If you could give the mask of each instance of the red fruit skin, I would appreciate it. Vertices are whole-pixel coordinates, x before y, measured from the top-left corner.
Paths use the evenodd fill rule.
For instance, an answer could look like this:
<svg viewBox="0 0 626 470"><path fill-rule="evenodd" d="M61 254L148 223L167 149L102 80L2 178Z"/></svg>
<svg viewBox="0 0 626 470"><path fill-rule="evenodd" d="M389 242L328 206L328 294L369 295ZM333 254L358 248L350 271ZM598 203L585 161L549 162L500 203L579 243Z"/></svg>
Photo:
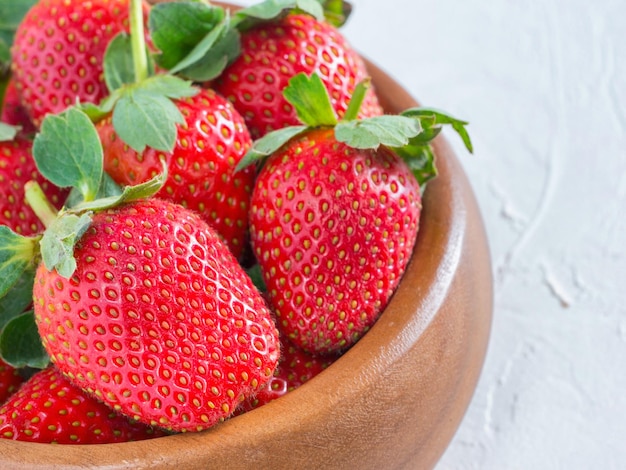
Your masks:
<svg viewBox="0 0 626 470"><path fill-rule="evenodd" d="M0 359L0 404L4 403L20 386L24 381L18 370L6 363Z"/></svg>
<svg viewBox="0 0 626 470"><path fill-rule="evenodd" d="M339 117L344 115L356 85L368 76L364 62L335 27L303 14L291 14L276 21L263 24L242 34L242 54L224 72L214 85L216 90L231 100L245 119L252 136L256 139L273 130L292 125L300 124L294 109L281 95L291 77L301 72L309 75L317 73L329 92L332 104ZM371 87L362 105L359 117L363 118L384 114L374 91Z"/></svg>
<svg viewBox="0 0 626 470"><path fill-rule="evenodd" d="M39 183L50 202L57 208L61 208L69 192L67 189L61 189L55 186L47 180L38 172L32 154L32 141L19 136L12 141L0 142L0 225L7 226L16 233L26 236L37 234L44 230L44 226L25 201L24 186L28 181L33 180Z"/></svg>
<svg viewBox="0 0 626 470"><path fill-rule="evenodd" d="M261 388L271 377L278 361L279 347L276 328L260 294L219 237L197 214L166 201L151 198L95 215L91 226L75 247L77 269L69 281L50 271L42 265L37 270L33 295L35 315L42 341L52 360L73 382L123 414L142 422L174 431L197 431L207 428L230 415L243 399Z"/></svg>
<svg viewBox="0 0 626 470"><path fill-rule="evenodd" d="M263 275L272 307L277 317L279 329L295 344L309 352L328 353L346 349L359 339L372 325L385 307L399 282L411 255L418 230L421 207L420 189L409 168L396 154L382 146L377 150L356 150L336 141L332 129L310 131L291 142L269 158L258 176L251 202L250 225L251 243Z"/></svg>
<svg viewBox="0 0 626 470"><path fill-rule="evenodd" d="M60 112L79 101L97 103L108 94L104 78L102 63L107 45L114 36L123 31L129 32L128 20L129 0L41 0L31 8L17 28L12 49L12 68L14 80L22 98L22 103L38 128L46 114Z"/></svg>
<svg viewBox="0 0 626 470"><path fill-rule="evenodd" d="M139 423L133 422L127 418L118 414L102 403L94 399L70 383L53 365L32 376L0 409L0 438L41 443L74 444L93 444L116 443L142 440L167 435L164 431Z"/></svg>
<svg viewBox="0 0 626 470"><path fill-rule="evenodd" d="M242 254L247 234L247 217L255 173L254 166L235 172L236 166L251 146L251 138L243 119L230 103L212 90L206 89L194 96L175 102L185 118L185 124L177 126L177 138L174 151L165 154L150 148L139 154L130 148L118 137L109 118L98 123L97 127L104 149L104 169L119 184L126 186L145 182L162 171L160 156L166 157L168 169L168 180L156 196L182 205L199 213L203 219L215 228L237 258Z"/></svg>
<svg viewBox="0 0 626 470"><path fill-rule="evenodd" d="M31 121L26 110L21 103L21 99L17 90L14 80L9 80L5 93L2 105L2 111L0 115L0 121L12 125L22 127L21 132L24 134L31 134L37 130Z"/></svg>
<svg viewBox="0 0 626 470"><path fill-rule="evenodd" d="M334 362L340 356L317 356L306 352L295 346L290 342L281 337L281 355L278 366L268 384L255 395L245 400L238 409L236 414L241 414L264 405L291 392L319 374Z"/></svg>

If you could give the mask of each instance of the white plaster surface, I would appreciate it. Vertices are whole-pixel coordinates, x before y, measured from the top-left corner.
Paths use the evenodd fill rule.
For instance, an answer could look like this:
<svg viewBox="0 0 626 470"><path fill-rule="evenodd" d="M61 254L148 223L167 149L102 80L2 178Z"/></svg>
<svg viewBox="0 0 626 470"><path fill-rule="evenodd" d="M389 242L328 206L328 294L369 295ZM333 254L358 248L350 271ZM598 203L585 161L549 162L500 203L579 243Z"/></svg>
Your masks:
<svg viewBox="0 0 626 470"><path fill-rule="evenodd" d="M626 469L626 0L438 0L353 0L354 15L343 31L355 47L397 79L425 105L439 107L469 121L476 154L467 155L455 135L445 132L460 156L477 195L489 235L495 279L495 317L486 364L471 406L454 440L437 466L437 470L578 469Z"/></svg>

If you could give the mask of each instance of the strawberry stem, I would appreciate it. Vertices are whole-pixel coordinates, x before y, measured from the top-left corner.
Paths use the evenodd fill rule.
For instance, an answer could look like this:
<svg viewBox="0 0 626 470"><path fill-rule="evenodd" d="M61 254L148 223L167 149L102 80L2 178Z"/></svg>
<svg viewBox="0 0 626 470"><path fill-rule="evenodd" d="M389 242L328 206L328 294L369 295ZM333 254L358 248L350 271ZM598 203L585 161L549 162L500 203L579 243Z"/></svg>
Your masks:
<svg viewBox="0 0 626 470"><path fill-rule="evenodd" d="M135 82L138 83L144 80L148 77L148 63L144 33L143 4L142 0L131 0L130 5L130 29L135 78Z"/></svg>
<svg viewBox="0 0 626 470"><path fill-rule="evenodd" d="M349 121L357 119L361 107L366 95L368 91L371 86L371 78L368 77L363 80L356 86L347 108L343 118L344 121Z"/></svg>
<svg viewBox="0 0 626 470"><path fill-rule="evenodd" d="M35 181L30 181L25 184L25 199L45 227L49 227L52 222L57 219L58 212L52 205L47 198L39 184Z"/></svg>

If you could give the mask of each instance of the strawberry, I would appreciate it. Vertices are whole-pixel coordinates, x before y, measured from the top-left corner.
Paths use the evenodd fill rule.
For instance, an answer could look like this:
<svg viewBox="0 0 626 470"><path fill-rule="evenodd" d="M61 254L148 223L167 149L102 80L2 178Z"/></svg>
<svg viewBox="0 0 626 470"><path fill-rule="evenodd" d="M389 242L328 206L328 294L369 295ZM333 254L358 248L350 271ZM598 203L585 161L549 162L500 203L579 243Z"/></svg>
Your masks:
<svg viewBox="0 0 626 470"><path fill-rule="evenodd" d="M110 40L120 32L129 30L128 21L129 0L40 0L26 14L16 31L12 51L12 68L16 85L21 95L23 104L35 125L39 126L46 113L57 113L79 101L97 103L107 94L102 65L105 52Z"/></svg>
<svg viewBox="0 0 626 470"><path fill-rule="evenodd" d="M418 231L421 209L421 184L428 180L433 155L428 143L439 131L442 123L452 123L465 136L464 123L439 112L427 109L407 110L407 115L375 117L363 120L357 119L360 102L367 94L367 81L358 85L343 121L337 121L332 109L331 101L320 77L300 74L291 79L284 95L293 105L305 125L282 129L260 139L244 160L244 165L258 157L269 156L257 178L251 201L250 222L250 240L267 288L267 292L282 331L296 345L310 352L327 353L344 350L356 342L372 325L386 306L400 281L411 255Z"/></svg>
<svg viewBox="0 0 626 470"><path fill-rule="evenodd" d="M29 206L25 203L24 194L24 184L30 180L35 180L40 184L49 199L55 207L60 209L69 191L58 188L41 176L37 170L32 154L32 142L23 137L18 136L12 141L0 142L0 225L7 226L17 233L25 235L32 235L43 231L43 225Z"/></svg>
<svg viewBox="0 0 626 470"><path fill-rule="evenodd" d="M148 147L141 153L136 152L117 136L110 117L99 122L97 126L104 149L104 168L115 181L123 186L143 183L161 171L160 157L165 156L168 166L168 180L157 196L180 204L197 212L218 231L236 257L241 256L247 232L247 213L255 174L254 167L249 167L242 171L235 172L236 166L251 146L251 138L240 115L230 103L212 90L206 89L193 96L180 99L174 102L184 117L184 123L178 125L175 146L171 152L164 153Z"/></svg>
<svg viewBox="0 0 626 470"><path fill-rule="evenodd" d="M122 413L143 422L176 431L204 429L227 417L245 397L261 388L271 377L279 356L277 333L263 300L234 258L212 229L196 214L167 201L152 199L138 201L94 215L91 224L74 249L77 268L68 280L41 264L37 272L33 294L36 320L43 343L53 362L78 385Z"/></svg>
<svg viewBox="0 0 626 470"><path fill-rule="evenodd" d="M14 80L9 80L5 93L2 105L2 111L0 115L0 121L12 125L21 127L21 131L25 134L31 134L37 130L31 121L26 110L23 106L18 92Z"/></svg>
<svg viewBox="0 0 626 470"><path fill-rule="evenodd" d="M52 366L33 375L0 409L0 438L43 443L72 444L92 444L113 443L142 440L167 435L162 431L140 423L136 423L118 414L71 384L55 367Z"/></svg>
<svg viewBox="0 0 626 470"><path fill-rule="evenodd" d="M258 177L251 202L250 223L251 242L262 269L271 299L282 327L292 341L309 351L324 352L345 348L354 343L372 324L388 302L410 258L419 225L421 202L419 186L407 165L388 148L359 150L337 141L331 129L311 130L295 139L269 158Z"/></svg>
<svg viewBox="0 0 626 470"><path fill-rule="evenodd" d="M237 415L259 407L285 395L299 387L320 373L329 366L336 360L336 356L316 356L308 353L298 348L288 341L281 337L281 356L277 367L272 377L266 386L257 393L245 400L237 410Z"/></svg>
<svg viewBox="0 0 626 470"><path fill-rule="evenodd" d="M256 25L250 29L244 29L241 35L241 54L214 83L216 90L231 100L244 117L252 135L256 139L270 131L299 123L293 106L283 98L282 93L290 78L298 73L319 74L330 95L333 107L339 117L343 116L356 85L367 76L365 64L359 55L351 47L335 26L307 14L291 13ZM359 114L364 117L380 115L382 111L373 89L370 89Z"/></svg>
<svg viewBox="0 0 626 470"><path fill-rule="evenodd" d="M88 116L78 108L71 108L59 115L47 115L33 144L34 157L42 174L56 185L72 187L71 203L57 214L45 201L36 183L27 185L26 198L47 227L42 236L23 237L0 226L0 273L0 298L25 283L31 266L41 259L31 281L34 312L15 316L1 332L0 351L5 358L34 367L51 361L77 386L129 418L172 431L199 431L227 418L240 402L263 386L272 375L279 358L278 333L263 298L215 230L196 213L177 204L154 197L168 178L166 171L147 182L119 190L104 174L99 134ZM23 352L12 355L10 346L20 341Z"/></svg>
<svg viewBox="0 0 626 470"><path fill-rule="evenodd" d="M24 381L18 370L0 359L0 404L5 402L19 387Z"/></svg>

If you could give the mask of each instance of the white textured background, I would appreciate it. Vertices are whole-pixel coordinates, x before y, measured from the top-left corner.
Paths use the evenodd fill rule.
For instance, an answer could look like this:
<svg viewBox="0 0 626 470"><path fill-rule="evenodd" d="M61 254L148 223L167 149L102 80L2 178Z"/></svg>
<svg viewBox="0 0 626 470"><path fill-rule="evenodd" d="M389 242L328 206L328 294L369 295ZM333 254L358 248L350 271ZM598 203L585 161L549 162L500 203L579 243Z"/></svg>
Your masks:
<svg viewBox="0 0 626 470"><path fill-rule="evenodd" d="M397 79L425 105L439 107L471 122L470 130L475 146L475 156L467 155L454 134L445 133L463 161L478 198L489 234L495 274L495 317L485 369L466 418L436 470L459 469L499 470L516 469L626 469L626 0L352 0L355 12L344 32L355 47Z"/></svg>

